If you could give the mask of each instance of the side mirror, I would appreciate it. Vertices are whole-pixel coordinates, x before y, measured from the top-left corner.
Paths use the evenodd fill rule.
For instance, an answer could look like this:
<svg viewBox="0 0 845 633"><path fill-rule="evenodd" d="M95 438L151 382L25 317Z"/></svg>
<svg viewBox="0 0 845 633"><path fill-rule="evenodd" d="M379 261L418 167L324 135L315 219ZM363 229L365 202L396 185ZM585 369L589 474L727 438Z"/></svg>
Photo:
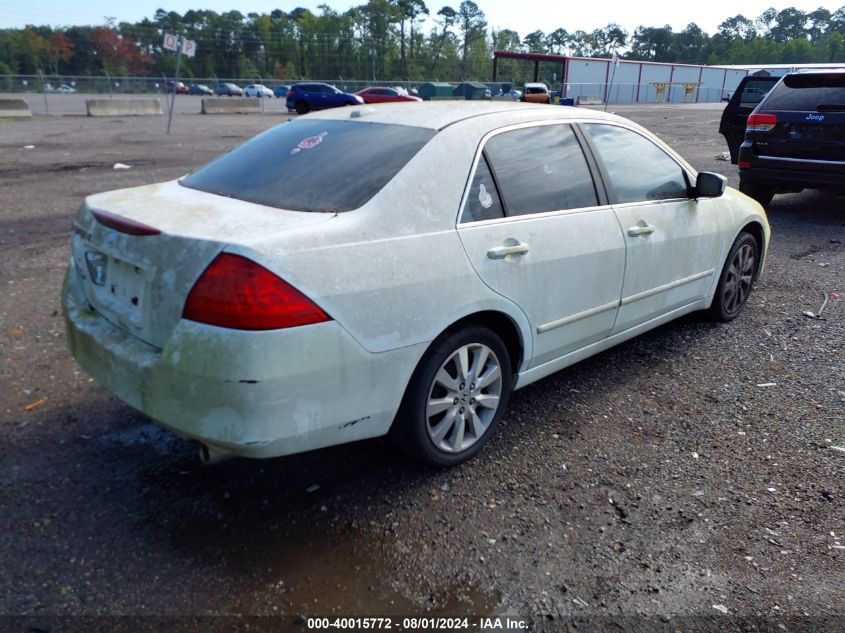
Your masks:
<svg viewBox="0 0 845 633"><path fill-rule="evenodd" d="M700 197L709 198L719 197L723 195L727 184L727 178L720 174L709 172L699 172L696 180L695 191L695 199Z"/></svg>

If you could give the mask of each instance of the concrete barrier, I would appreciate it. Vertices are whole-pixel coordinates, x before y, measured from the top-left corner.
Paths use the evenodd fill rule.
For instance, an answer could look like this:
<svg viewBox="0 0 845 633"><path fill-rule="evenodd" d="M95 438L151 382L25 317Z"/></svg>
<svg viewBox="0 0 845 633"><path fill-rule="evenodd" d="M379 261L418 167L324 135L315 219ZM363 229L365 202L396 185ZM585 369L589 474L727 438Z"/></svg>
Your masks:
<svg viewBox="0 0 845 633"><path fill-rule="evenodd" d="M133 116L162 115L163 113L161 102L157 99L87 99L86 103L87 115L92 117L99 116Z"/></svg>
<svg viewBox="0 0 845 633"><path fill-rule="evenodd" d="M32 114L27 102L22 99L0 99L0 118L31 118Z"/></svg>
<svg viewBox="0 0 845 633"><path fill-rule="evenodd" d="M603 102L601 96L583 95L579 95L577 98L577 105L601 105Z"/></svg>
<svg viewBox="0 0 845 633"><path fill-rule="evenodd" d="M261 100L257 98L222 97L220 98L202 98L202 114L239 114L258 113L262 112L262 107Z"/></svg>

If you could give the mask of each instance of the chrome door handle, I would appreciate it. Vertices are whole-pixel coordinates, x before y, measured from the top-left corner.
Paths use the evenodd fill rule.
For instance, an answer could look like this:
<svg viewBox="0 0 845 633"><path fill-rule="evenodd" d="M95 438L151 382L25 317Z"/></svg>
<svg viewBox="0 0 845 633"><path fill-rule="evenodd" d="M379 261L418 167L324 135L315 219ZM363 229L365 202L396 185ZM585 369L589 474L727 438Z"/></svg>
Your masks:
<svg viewBox="0 0 845 633"><path fill-rule="evenodd" d="M628 235L634 237L649 234L654 232L654 228L643 222L639 224L628 229Z"/></svg>
<svg viewBox="0 0 845 633"><path fill-rule="evenodd" d="M488 258L493 259L504 259L510 255L522 255L528 252L529 248L527 244L517 242L516 244L491 248L487 253Z"/></svg>

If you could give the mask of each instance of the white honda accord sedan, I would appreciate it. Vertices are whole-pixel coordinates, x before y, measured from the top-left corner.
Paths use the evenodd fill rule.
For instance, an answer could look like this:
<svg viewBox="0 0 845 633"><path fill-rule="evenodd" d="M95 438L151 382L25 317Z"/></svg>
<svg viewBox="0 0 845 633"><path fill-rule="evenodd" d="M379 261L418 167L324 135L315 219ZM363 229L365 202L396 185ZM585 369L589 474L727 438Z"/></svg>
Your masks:
<svg viewBox="0 0 845 633"><path fill-rule="evenodd" d="M648 131L623 118L590 110L497 102L439 102L327 110L278 125L177 181L94 195L86 199L73 226L72 255L63 298L71 351L82 367L110 392L178 434L198 440L206 461L232 456L272 457L388 434L409 454L430 464L455 465L475 455L490 438L503 415L512 391L677 317L700 309L725 322L739 315L762 268L770 233L766 216L758 203L727 187L722 176L697 171Z"/></svg>

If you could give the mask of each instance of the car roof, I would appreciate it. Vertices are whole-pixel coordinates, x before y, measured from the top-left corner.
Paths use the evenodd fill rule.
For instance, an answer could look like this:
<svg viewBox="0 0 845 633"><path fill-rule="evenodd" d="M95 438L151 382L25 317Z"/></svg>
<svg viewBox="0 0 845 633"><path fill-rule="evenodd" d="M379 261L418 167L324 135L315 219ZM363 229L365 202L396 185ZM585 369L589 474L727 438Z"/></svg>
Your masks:
<svg viewBox="0 0 845 633"><path fill-rule="evenodd" d="M306 116L315 119L337 120L352 119L364 122L403 125L439 130L465 120L489 117L496 127L529 121L553 119L568 120L583 118L614 120L623 120L612 114L587 109L539 104L493 101L436 101L434 102L411 102L400 104L379 104L379 107L359 106L351 108L335 108L312 113Z"/></svg>
<svg viewBox="0 0 845 633"><path fill-rule="evenodd" d="M795 75L799 74L803 75L808 74L841 74L845 73L845 67L841 68L817 68L797 69L792 72L786 74L791 75Z"/></svg>

